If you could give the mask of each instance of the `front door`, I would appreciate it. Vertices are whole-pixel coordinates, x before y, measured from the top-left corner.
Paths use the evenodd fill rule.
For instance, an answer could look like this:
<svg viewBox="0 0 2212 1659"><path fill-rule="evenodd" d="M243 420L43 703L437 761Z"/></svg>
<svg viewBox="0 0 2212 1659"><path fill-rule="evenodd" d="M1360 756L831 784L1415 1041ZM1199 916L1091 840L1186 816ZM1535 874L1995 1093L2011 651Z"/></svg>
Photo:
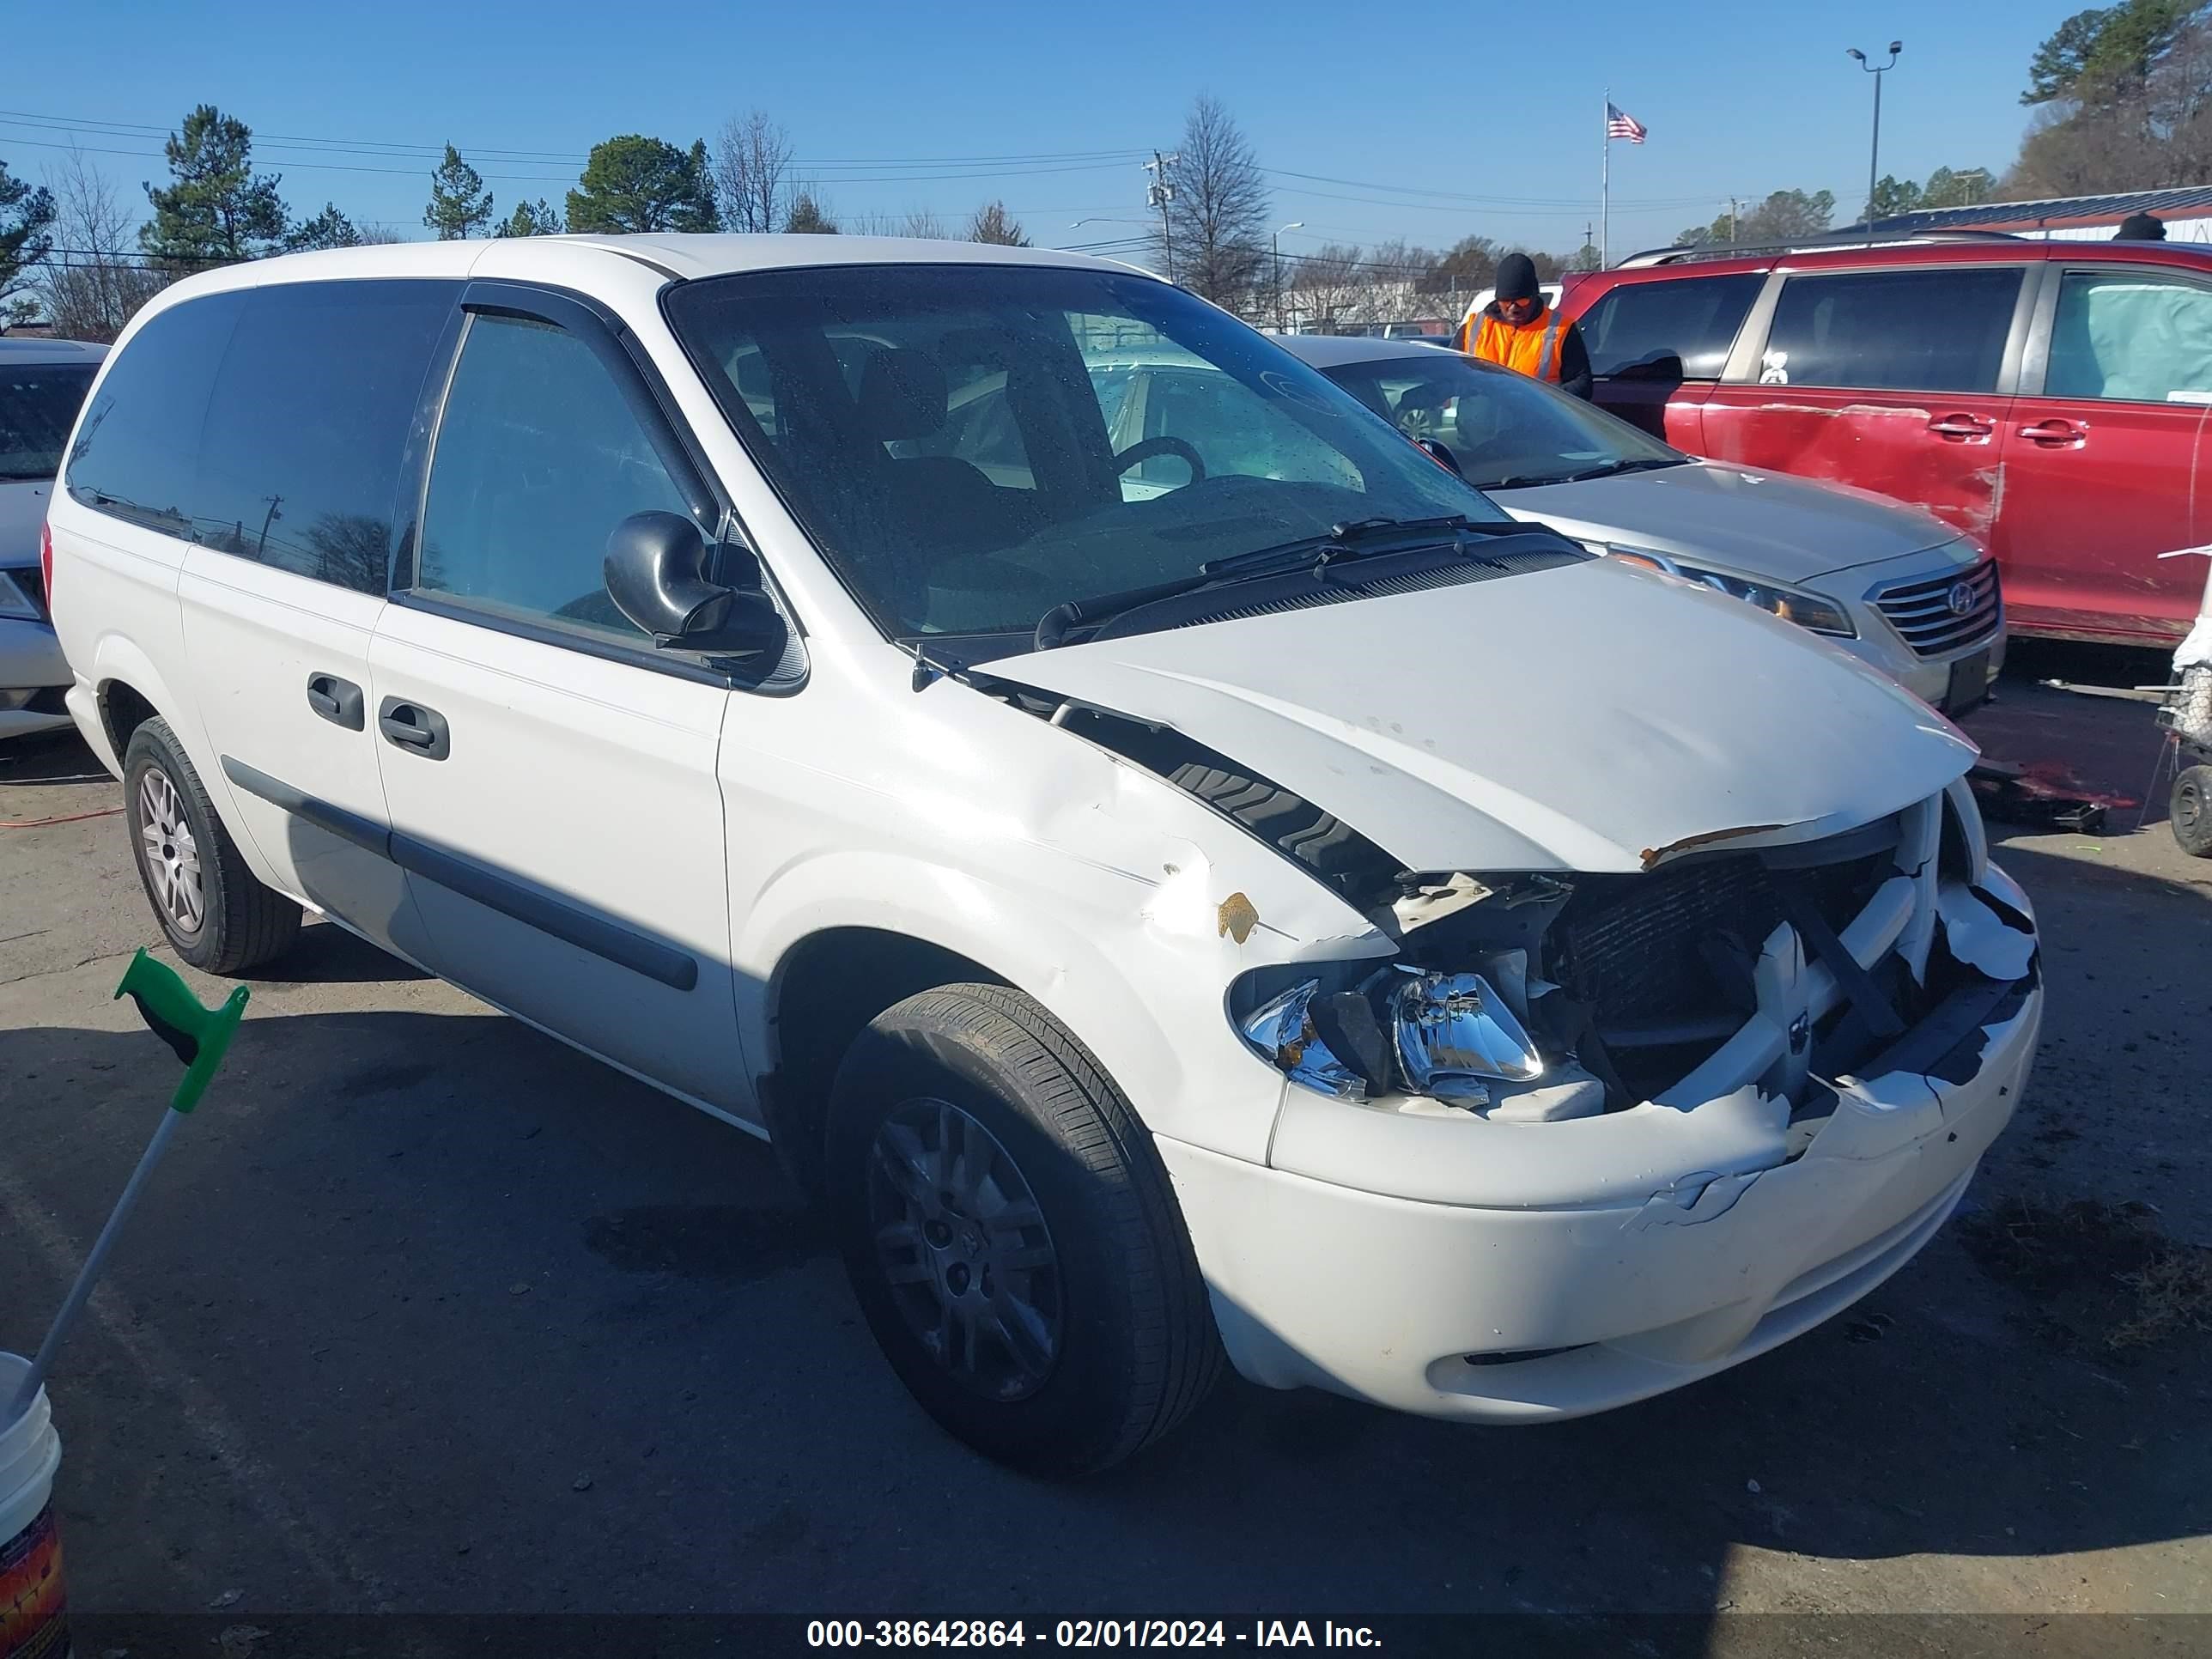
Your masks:
<svg viewBox="0 0 2212 1659"><path fill-rule="evenodd" d="M2212 539L2212 507L2201 472L2212 458L2212 282L2149 264L2053 266L2005 450L2005 492L1999 544L2014 625L2034 631L2145 645L2178 641L2197 613L2203 578L2199 561L2157 556Z"/></svg>
<svg viewBox="0 0 2212 1659"><path fill-rule="evenodd" d="M1704 404L1704 453L1716 459L1866 489L1926 508L1959 530L1993 541L2019 351L2032 301L2025 264L1956 264L1933 267L1790 273L1784 280L1759 351L1757 383L1723 382Z"/></svg>
<svg viewBox="0 0 2212 1659"><path fill-rule="evenodd" d="M750 1116L750 1084L737 1044L718 749L728 684L693 660L660 652L611 604L602 573L607 535L628 514L653 509L694 515L710 536L717 529L705 490L635 368L599 321L571 301L500 289L495 309L478 307L483 286L470 289L468 321L432 452L416 552L371 646L376 705L369 711L392 817L394 858L407 870L438 972L554 1033L714 1109Z"/></svg>

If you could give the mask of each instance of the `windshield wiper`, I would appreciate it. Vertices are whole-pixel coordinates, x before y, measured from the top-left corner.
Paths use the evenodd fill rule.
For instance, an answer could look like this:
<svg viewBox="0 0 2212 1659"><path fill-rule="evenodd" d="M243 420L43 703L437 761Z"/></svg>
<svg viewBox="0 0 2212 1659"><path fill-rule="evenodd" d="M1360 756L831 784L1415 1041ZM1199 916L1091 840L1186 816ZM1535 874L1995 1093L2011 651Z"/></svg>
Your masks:
<svg viewBox="0 0 2212 1659"><path fill-rule="evenodd" d="M1686 465L1686 458L1621 458L1575 471L1553 475L1515 474L1480 482L1476 487L1486 489L1496 489L1544 486L1582 482L1626 473Z"/></svg>
<svg viewBox="0 0 2212 1659"><path fill-rule="evenodd" d="M1407 538L1437 539L1467 533L1516 533L1526 528L1515 520L1476 520L1460 514L1417 519L1373 518L1337 524L1324 534L1297 538L1207 562L1188 576L1059 604L1041 617L1033 636L1033 648L1041 651L1058 647L1076 628L1099 626L1121 612L1203 588L1310 569L1319 570L1334 562L1365 557L1386 550L1403 550Z"/></svg>

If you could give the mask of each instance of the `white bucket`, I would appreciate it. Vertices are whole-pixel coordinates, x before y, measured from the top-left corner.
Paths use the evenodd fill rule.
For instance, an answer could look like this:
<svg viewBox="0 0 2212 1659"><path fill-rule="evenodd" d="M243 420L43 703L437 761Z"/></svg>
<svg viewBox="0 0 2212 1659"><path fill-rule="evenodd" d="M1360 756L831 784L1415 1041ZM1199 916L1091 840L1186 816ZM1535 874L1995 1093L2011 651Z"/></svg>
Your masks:
<svg viewBox="0 0 2212 1659"><path fill-rule="evenodd" d="M61 1458L60 1439L52 1423L47 1397L42 1389L21 1418L0 1427L0 1659L70 1659L60 1545L50 1504L52 1481ZM0 1352L0 1413L8 1410L30 1365L27 1359Z"/></svg>

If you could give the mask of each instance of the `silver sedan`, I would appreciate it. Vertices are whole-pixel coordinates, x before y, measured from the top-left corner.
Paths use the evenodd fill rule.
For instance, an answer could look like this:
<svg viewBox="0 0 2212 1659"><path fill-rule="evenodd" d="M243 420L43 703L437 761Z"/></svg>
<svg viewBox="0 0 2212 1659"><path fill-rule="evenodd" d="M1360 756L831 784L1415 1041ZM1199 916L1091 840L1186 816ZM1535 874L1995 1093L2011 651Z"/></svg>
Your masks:
<svg viewBox="0 0 2212 1659"><path fill-rule="evenodd" d="M1694 459L1555 389L1456 353L1413 343L1339 337L1279 336L1279 343L1419 441L1516 517L1543 521L1602 553L1653 566L1731 594L1830 638L1948 714L1961 714L1982 701L2004 657L2005 636L1996 565L1979 546L1926 513L1870 493Z"/></svg>

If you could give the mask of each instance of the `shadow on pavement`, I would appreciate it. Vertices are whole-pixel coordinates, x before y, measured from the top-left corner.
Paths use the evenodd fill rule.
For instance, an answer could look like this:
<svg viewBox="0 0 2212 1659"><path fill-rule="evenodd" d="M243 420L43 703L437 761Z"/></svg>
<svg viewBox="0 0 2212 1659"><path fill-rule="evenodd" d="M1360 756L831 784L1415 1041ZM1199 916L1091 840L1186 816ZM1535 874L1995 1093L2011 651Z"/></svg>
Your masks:
<svg viewBox="0 0 2212 1659"><path fill-rule="evenodd" d="M1720 1377L1607 1416L1536 1430L1482 1430L1408 1419L1335 1398L1225 1386L1178 1435L1128 1468L1083 1485L1047 1486L985 1465L934 1431L878 1361L834 1263L759 1145L497 1016L353 1013L251 1019L123 1248L106 1322L87 1333L56 1384L74 1599L88 1609L198 1607L231 1588L273 1611L386 1604L402 1611L896 1608L915 1613L1267 1608L1711 1612L1731 1606L1730 1566L1755 1550L1770 1593L1802 1574L1808 1605L1838 1605L1834 1565L1930 1554L2022 1557L2191 1538L2212 1522L2202 1340L2134 1355L2060 1352L2036 1337L2033 1303L1980 1273L1951 1234L1841 1319ZM82 1247L149 1128L173 1065L149 1035L54 1028L0 1033L0 1109L21 1151L0 1200L49 1212L52 1237ZM0 1316L15 1346L58 1293L67 1256L51 1244L0 1289ZM2043 1080L2028 1115L2072 1110Z"/></svg>

